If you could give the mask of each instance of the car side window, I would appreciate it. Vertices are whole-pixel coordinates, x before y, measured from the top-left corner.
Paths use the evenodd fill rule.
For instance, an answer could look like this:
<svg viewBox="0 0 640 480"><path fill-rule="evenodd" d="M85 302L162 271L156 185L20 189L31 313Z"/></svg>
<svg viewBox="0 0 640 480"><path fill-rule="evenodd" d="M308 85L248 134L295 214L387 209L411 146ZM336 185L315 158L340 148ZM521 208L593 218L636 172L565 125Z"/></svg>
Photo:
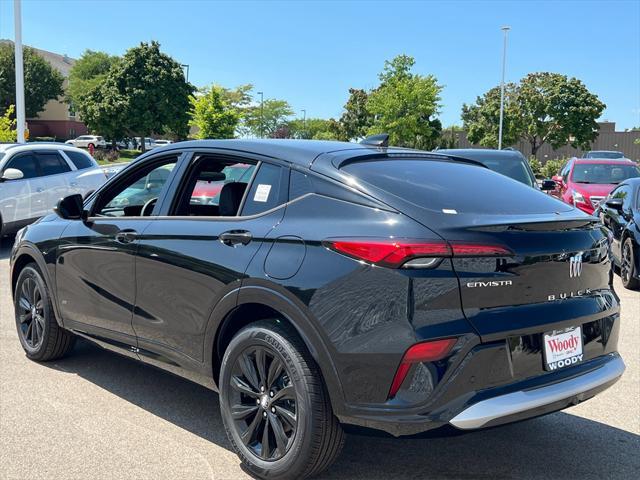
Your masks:
<svg viewBox="0 0 640 480"><path fill-rule="evenodd" d="M83 152L65 150L64 152L69 158L78 170L94 167L93 159L87 154Z"/></svg>
<svg viewBox="0 0 640 480"><path fill-rule="evenodd" d="M290 178L289 195L289 201L290 201L303 196L309 193L313 193L314 191L313 185L311 179L308 175L295 170L291 170Z"/></svg>
<svg viewBox="0 0 640 480"><path fill-rule="evenodd" d="M154 162L146 167L138 170L113 188L108 190L100 196L93 210L93 216L120 217L149 216L177 161L177 157L170 157L158 162Z"/></svg>
<svg viewBox="0 0 640 480"><path fill-rule="evenodd" d="M202 216L207 217L230 216L237 216L241 204L249 182L253 175L256 165L250 161L246 161L225 157L206 155L195 155L179 187L170 212L172 216Z"/></svg>
<svg viewBox="0 0 640 480"><path fill-rule="evenodd" d="M256 215L276 207L286 202L288 179L283 178L287 170L279 166L266 163L262 163L251 185L242 210L242 216Z"/></svg>
<svg viewBox="0 0 640 480"><path fill-rule="evenodd" d="M5 169L9 168L13 168L22 171L23 175L23 179L27 179L37 177L39 176L39 174L36 157L33 153L24 153L16 156L9 160L5 166Z"/></svg>
<svg viewBox="0 0 640 480"><path fill-rule="evenodd" d="M38 152L37 156L42 176L46 176L69 172L71 169L64 158L56 152Z"/></svg>

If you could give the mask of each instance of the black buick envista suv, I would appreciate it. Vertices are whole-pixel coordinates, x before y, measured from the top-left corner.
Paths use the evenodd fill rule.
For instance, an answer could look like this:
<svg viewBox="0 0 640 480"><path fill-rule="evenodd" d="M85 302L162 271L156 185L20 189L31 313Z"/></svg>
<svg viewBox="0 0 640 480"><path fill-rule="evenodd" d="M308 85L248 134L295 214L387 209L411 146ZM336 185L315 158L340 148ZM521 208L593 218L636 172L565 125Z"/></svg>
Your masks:
<svg viewBox="0 0 640 480"><path fill-rule="evenodd" d="M19 338L29 358L46 362L68 353L76 335L220 391L221 415L231 444L252 474L270 479L301 478L320 472L336 458L343 444L342 425L351 424L404 436L448 425L468 431L554 412L589 398L613 384L625 369L618 352L619 303L612 284L607 238L597 220L547 195L461 157L388 147L380 137L361 144L288 140L226 140L177 143L141 156L87 198L72 195L60 201L55 212L19 232L11 256L11 280Z"/></svg>

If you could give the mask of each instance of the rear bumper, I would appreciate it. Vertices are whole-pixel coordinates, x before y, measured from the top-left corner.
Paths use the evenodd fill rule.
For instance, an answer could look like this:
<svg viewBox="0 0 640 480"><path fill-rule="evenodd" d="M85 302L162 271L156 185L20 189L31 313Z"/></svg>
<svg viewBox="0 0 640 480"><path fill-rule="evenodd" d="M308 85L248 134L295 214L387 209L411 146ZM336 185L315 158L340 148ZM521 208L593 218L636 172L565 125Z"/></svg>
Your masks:
<svg viewBox="0 0 640 480"><path fill-rule="evenodd" d="M427 409L397 409L393 412L389 409L373 408L340 418L342 422L363 427L384 431L395 436L412 435L449 425L461 430L472 430L514 422L558 411L589 399L614 384L624 372L626 366L618 353L610 353L575 366L505 385L465 393Z"/></svg>
<svg viewBox="0 0 640 480"><path fill-rule="evenodd" d="M592 396L611 385L620 378L625 369L625 365L621 357L616 355L609 361L592 371L573 378L530 390L521 390L487 399L474 404L466 408L450 420L451 425L463 430L474 429L506 422L501 421L510 419L517 415L534 416L544 412L548 407L552 407L560 402L574 404ZM528 411L532 415L525 415Z"/></svg>

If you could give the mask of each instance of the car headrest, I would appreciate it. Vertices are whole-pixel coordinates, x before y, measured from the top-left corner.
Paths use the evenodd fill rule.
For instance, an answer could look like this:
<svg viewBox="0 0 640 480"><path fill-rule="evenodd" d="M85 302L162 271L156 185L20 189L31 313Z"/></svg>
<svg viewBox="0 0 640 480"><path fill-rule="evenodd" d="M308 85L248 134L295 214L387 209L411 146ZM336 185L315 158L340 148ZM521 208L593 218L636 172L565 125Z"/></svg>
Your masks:
<svg viewBox="0 0 640 480"><path fill-rule="evenodd" d="M245 191L247 187L247 183L239 182L232 182L224 185L220 193L219 208L219 216L235 216L237 213Z"/></svg>

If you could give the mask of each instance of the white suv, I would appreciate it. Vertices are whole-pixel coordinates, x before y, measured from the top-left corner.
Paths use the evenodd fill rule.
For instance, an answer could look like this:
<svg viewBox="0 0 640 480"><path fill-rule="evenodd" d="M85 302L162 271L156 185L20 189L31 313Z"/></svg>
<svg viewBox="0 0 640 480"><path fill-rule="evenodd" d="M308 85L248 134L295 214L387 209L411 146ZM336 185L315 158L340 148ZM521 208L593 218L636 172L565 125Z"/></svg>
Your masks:
<svg viewBox="0 0 640 480"><path fill-rule="evenodd" d="M93 145L94 148L106 148L106 142L102 136L90 135L83 135L74 139L66 141L65 143L76 147L83 148L89 148L89 145Z"/></svg>
<svg viewBox="0 0 640 480"><path fill-rule="evenodd" d="M0 236L15 232L22 227L49 213L59 199L71 194L79 193L84 196L97 188L105 182L106 177L93 158L84 151L61 143L33 144L0 144Z"/></svg>

